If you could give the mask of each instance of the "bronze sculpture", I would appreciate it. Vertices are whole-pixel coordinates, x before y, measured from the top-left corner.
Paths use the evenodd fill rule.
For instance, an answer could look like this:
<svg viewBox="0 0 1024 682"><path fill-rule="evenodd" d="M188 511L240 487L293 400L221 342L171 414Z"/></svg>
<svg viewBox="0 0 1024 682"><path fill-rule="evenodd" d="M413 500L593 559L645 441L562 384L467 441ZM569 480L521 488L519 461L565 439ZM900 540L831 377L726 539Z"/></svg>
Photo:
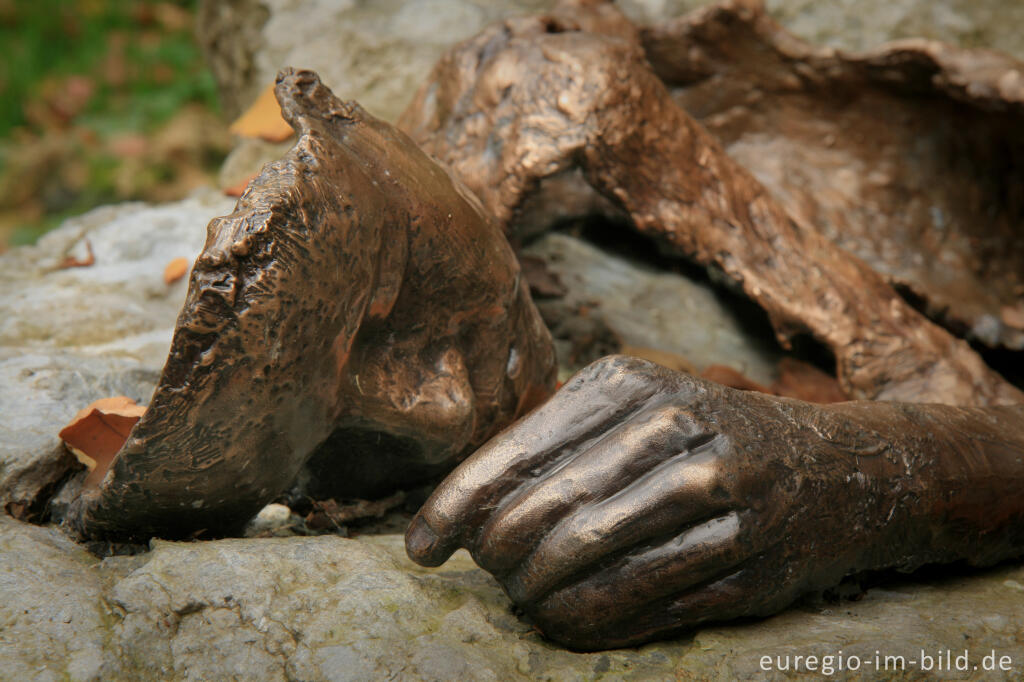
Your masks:
<svg viewBox="0 0 1024 682"><path fill-rule="evenodd" d="M1013 193L982 185L980 203L1004 193L978 251L970 239L956 241L960 262L979 263L993 248L1006 250L993 273L1013 272L997 290L958 302L928 268L901 270L859 230L885 212L848 216L849 197L833 203L761 168L778 199L676 102L695 108L702 78L732 68L710 43L725 30L747 31L758 55L785 55L783 74L758 73L752 87L776 95L765 82L834 94L846 81L872 88L871 73L891 91L922 69L969 106L1013 109L1022 99L1013 85L983 72L958 91L955 67L917 48L861 61L814 53L773 33L749 2L730 2L662 30L637 31L606 2L577 2L546 16L505 22L458 47L441 62L401 124L480 196L483 206L399 133L331 95L310 72L283 73L277 95L300 140L284 161L267 169L240 200L236 214L211 223L160 387L101 486L82 492L68 519L85 536L183 536L200 529L229 533L312 463L325 487L368 496L443 472L550 391L553 365L550 342L523 286L511 250L487 215L492 212L513 240L544 226L546 210L611 212L626 218L668 252L716 269L769 312L781 340L809 332L834 352L845 389L857 397L957 404L962 407L858 402L821 406L735 391L627 358L609 358L588 367L543 406L474 454L440 486L409 529L409 555L422 563L438 564L457 546L467 546L549 636L577 649L633 644L706 621L774 612L805 591L832 585L850 571L961 559L982 565L1024 552L1024 465L1024 395L994 372L968 346L909 305L888 283L903 285L934 303L933 317L950 327L967 326L979 340L1016 347L1018 337L1009 321L992 331L977 322L1013 300L1021 254L1006 233L1022 207ZM774 129L755 97L746 104L761 117L737 110L735 86L702 119L727 144L733 119ZM860 251L885 277L835 244L822 223L850 222ZM1007 132L1006 121L994 116L994 139Z"/></svg>
<svg viewBox="0 0 1024 682"><path fill-rule="evenodd" d="M834 352L843 386L855 397L980 406L869 402L818 406L727 389L628 358L607 358L583 370L542 407L505 432L457 468L424 505L406 533L409 556L435 566L461 545L492 573L545 634L573 648L592 649L636 644L704 622L776 612L805 592L831 586L857 571L961 560L982 566L1024 553L1024 397L966 346L909 306L876 272L826 237L828 222L842 219L862 230L867 219L849 211L850 198L818 197L775 176L775 189L792 200L781 204L678 105L651 66L699 84L696 66L715 73L706 42L754 63L747 81L789 80L789 91L807 89L842 100L850 80L870 90L872 69L882 72L880 89L931 87L994 112L984 155L1007 134L1011 157L1018 143L1006 120L1018 120L1023 91L1005 78L1014 61L989 55L943 54L932 46L911 45L857 60L816 52L772 32L751 2L729 2L642 37L607 3L580 2L549 16L504 23L455 48L440 63L401 122L422 145L464 177L511 233L535 228L533 204L562 201L583 211L619 211L667 251L716 268L767 310L781 339L806 329ZM984 184L971 196L988 211L969 226L979 237L957 245L968 275L976 276L987 249L997 244L1014 288L1022 252L1013 245L1022 205L999 185L991 195ZM938 303L941 321L954 325L1021 295L970 288L955 302L936 271L920 266L909 285ZM756 90L711 81L706 110L726 109L718 128L764 116ZM1008 324L986 335L983 326L974 335L1014 347L1020 332ZM862 232L838 233L870 256L873 245ZM877 266L897 282L910 271L893 259ZM952 196L938 203L955 216L966 213ZM845 157L849 164L878 153L871 149ZM684 91L679 98L700 109L700 97ZM794 138L813 115L799 113ZM916 244L912 236L896 234L903 247ZM751 97L744 112L735 91Z"/></svg>
<svg viewBox="0 0 1024 682"><path fill-rule="evenodd" d="M845 576L861 571L893 567L908 571L927 563L966 560L975 565L988 565L1024 553L1024 405L978 408L857 401L825 406L730 389L632 358L613 355L582 370L546 403L466 460L439 486L414 519L406 536L409 556L424 565L439 565L458 547L467 547L479 565L495 575L511 597L547 636L570 647L585 650L634 645L706 622L776 613L806 592L832 587Z"/></svg>
<svg viewBox="0 0 1024 682"><path fill-rule="evenodd" d="M240 198L235 213L210 223L206 245L195 265L166 366L149 406L99 486L84 489L72 505L67 520L79 533L93 537L187 536L203 528L214 534L237 532L251 516L292 482L311 458L331 470L326 485L371 495L390 486L409 485L446 471L510 420L547 396L555 378L551 340L531 301L510 247L470 193L394 128L371 117L356 104L338 101L311 72L282 72L276 91L285 116L300 133L297 144L282 161L269 165Z"/></svg>
<svg viewBox="0 0 1024 682"><path fill-rule="evenodd" d="M671 93L653 71L636 30L609 2L565 3L560 13L510 21L490 28L445 54L399 123L427 151L446 163L476 192L513 237L535 201L553 201L540 195L554 191L563 204L580 204L589 209L613 206L666 252L715 269L767 312L784 346L792 336L806 332L830 349L836 358L838 377L848 395L859 398L977 404L1023 402L1024 395L988 368L973 351L912 308L877 272L830 241L815 225L795 218L744 168L727 155L718 142L673 100ZM999 233L1001 247L1019 254L1012 238ZM1021 209L1012 198L1006 205L1011 215ZM747 7L750 3L735 2L725 6Z"/></svg>
<svg viewBox="0 0 1024 682"><path fill-rule="evenodd" d="M1021 142L1018 130L1024 99L1024 81L1017 60L986 50L965 50L927 40L903 40L857 55L814 47L790 35L753 3L718 3L669 23L641 30L640 40L649 61L676 101L722 144L728 153L765 185L795 221L804 223L862 259L921 306L929 317L959 335L988 345L1024 349L1024 325L1015 311L1024 292L1024 253L1014 246L1020 214Z"/></svg>

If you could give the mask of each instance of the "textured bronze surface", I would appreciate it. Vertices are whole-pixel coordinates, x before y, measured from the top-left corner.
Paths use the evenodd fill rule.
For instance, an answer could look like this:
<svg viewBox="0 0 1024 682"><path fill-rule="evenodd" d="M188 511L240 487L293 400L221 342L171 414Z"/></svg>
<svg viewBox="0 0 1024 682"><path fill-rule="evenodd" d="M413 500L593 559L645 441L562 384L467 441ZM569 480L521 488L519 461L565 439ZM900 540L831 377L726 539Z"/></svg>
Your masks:
<svg viewBox="0 0 1024 682"><path fill-rule="evenodd" d="M783 30L753 2L725 2L641 33L645 52L656 73L668 85L675 100L722 143L728 153L769 189L793 219L815 229L921 299L929 315L955 332L989 344L1024 349L1024 327L1014 309L1024 313L1024 243L1019 234L1024 215L1024 63L986 50L965 50L927 40L905 40L862 54L850 55L808 45Z"/></svg>
<svg viewBox="0 0 1024 682"><path fill-rule="evenodd" d="M396 129L371 117L356 104L337 100L311 72L283 72L276 91L286 119L300 133L296 145L283 160L267 166L239 200L234 214L210 222L206 246L196 262L165 369L150 404L99 488L86 490L73 505L68 521L85 535L96 537L182 536L204 529L216 533L235 530L292 482L316 448L319 464L345 473L344 484L361 492L445 471L507 423L547 396L553 384L554 358L549 335L531 301L511 248L475 198Z"/></svg>
<svg viewBox="0 0 1024 682"><path fill-rule="evenodd" d="M579 210L598 210L611 203L665 250L715 269L767 311L783 344L797 334L808 332L834 352L843 389L853 397L976 405L1024 402L1024 395L988 368L971 348L917 312L868 264L834 244L823 227L799 214L793 215L751 173L727 154L717 140L681 108L649 63L638 31L607 2L570 2L552 15L507 21L454 48L440 62L399 123L428 151L452 167L514 237L519 229L531 229L536 205L549 205L561 194ZM1006 190L1012 195L994 217L990 245L1001 245L1020 256L1020 239L1005 244L1003 222L1021 211L1011 173ZM910 249L910 237L891 237L877 211L866 211L879 251L887 254L889 241ZM672 43L670 32L647 36L652 49ZM988 195L979 200L978 225L990 219ZM733 35L719 26L716 38L721 45L732 45ZM904 53L925 60L927 53L907 47ZM664 70L673 57L670 51L659 58ZM928 250L906 258L929 260ZM946 272L952 268L941 264L928 271ZM744 32L734 38L743 50ZM883 203L879 210L901 210ZM787 159L770 157L784 167Z"/></svg>
<svg viewBox="0 0 1024 682"><path fill-rule="evenodd" d="M477 563L498 577L510 596L549 637L576 649L596 649L636 644L705 622L774 613L806 591L831 587L853 572L890 567L909 571L925 563L964 560L981 566L1024 553L1024 405L979 408L859 401L824 406L731 389L626 356L611 356L584 368L551 399L467 459L441 484L414 519L406 536L409 555L421 564L438 565L457 547L468 547Z"/></svg>
<svg viewBox="0 0 1024 682"><path fill-rule="evenodd" d="M782 341L808 332L834 352L844 389L856 397L914 401L812 404L727 388L633 358L609 357L583 369L548 402L490 441L457 468L424 505L406 535L411 558L436 566L458 547L466 546L548 636L581 650L635 644L708 621L767 614L857 571L960 560L983 566L1024 552L1024 397L954 336L911 308L888 281L915 291L942 321L990 343L1015 347L1020 254L1011 232L1020 219L1015 120L1021 97L1002 60L919 43L854 58L814 51L766 22L755 3L734 1L660 29L638 31L608 3L580 0L548 16L507 21L456 48L439 64L402 124L478 194L484 206L401 133L336 99L309 72L284 72L277 95L300 141L282 162L269 166L240 199L235 215L211 222L159 388L101 485L79 496L68 520L85 535L131 537L231 531L301 474L326 489L373 495L445 470L549 393L553 372L552 348L501 228L515 240L561 216L597 211L624 217L667 251L718 271L767 311ZM960 155L951 129L979 120ZM889 131L870 130L885 111L898 118ZM1003 176L977 179L975 169L1002 165ZM985 326L996 309L1012 311L992 330ZM826 139L837 126L850 132L849 139ZM856 176L844 195L844 169Z"/></svg>
<svg viewBox="0 0 1024 682"><path fill-rule="evenodd" d="M627 357L606 358L582 370L548 402L484 446L447 477L415 517L405 538L411 559L434 566L465 546L546 635L573 648L590 649L632 645L710 621L774 613L807 591L831 587L852 572L962 560L981 566L1024 553L1024 395L988 368L966 344L913 310L884 278L909 286L951 326L971 327L977 339L1017 346L1012 324L983 329L998 308L1019 302L1021 197L1019 187L1020 85L1004 58L915 42L854 58L809 49L767 21L755 2L730 2L641 35L607 3L577 1L547 16L505 22L454 49L440 62L401 123L426 149L449 164L476 191L513 237L543 228L538 207L561 205L566 212L617 211L666 250L718 270L768 312L782 341L805 330L834 351L843 388L856 397L905 400L818 405L731 389ZM764 181L726 154L716 135ZM680 107L679 102L707 123L714 136Z"/></svg>

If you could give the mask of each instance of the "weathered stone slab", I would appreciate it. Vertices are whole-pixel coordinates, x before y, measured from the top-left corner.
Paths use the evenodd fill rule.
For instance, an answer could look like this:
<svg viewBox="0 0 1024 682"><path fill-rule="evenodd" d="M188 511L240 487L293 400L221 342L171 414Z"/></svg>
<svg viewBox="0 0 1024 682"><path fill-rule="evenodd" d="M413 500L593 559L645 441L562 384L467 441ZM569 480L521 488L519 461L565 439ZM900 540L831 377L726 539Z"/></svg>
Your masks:
<svg viewBox="0 0 1024 682"><path fill-rule="evenodd" d="M339 97L358 99L372 114L390 121L396 119L445 48L478 32L484 25L502 18L548 10L556 0L394 0L319 2L312 0L204 0L201 4L197 32L219 85L227 116L238 116L285 66L313 69ZM907 37L926 37L968 47L988 47L1024 57L1024 38L1018 28L1024 20L1024 5L1006 0L934 0L925 4L914 0L839 0L825 3L812 0L765 0L768 11L786 27L807 40L850 50L865 49L887 41ZM619 6L635 23L652 24L707 4L707 0L620 0Z"/></svg>
<svg viewBox="0 0 1024 682"><path fill-rule="evenodd" d="M983 47L1002 51L1024 59L1024 34L1018 29L1024 22L1024 4L1011 0L931 0L925 3L914 0L833 0L829 2L814 0L765 0L766 7L776 20L801 37L812 42L850 50L865 50L887 41L913 37L923 37L966 47ZM691 1L692 6L706 3Z"/></svg>
<svg viewBox="0 0 1024 682"><path fill-rule="evenodd" d="M54 531L0 518L0 676L10 679L321 680L401 680L784 679L786 674L762 669L762 657L806 656L841 656L861 662L861 671L840 670L834 658L835 679L869 679L880 677L964 679L957 671L928 675L921 671L921 650L936 659L939 652L970 653L970 665L981 666L984 655L1010 656L1018 676L1024 664L1024 629L1018 616L1024 606L1024 567L1007 567L943 581L941 585L910 583L872 590L860 601L794 609L764 621L702 629L689 638L623 650L578 655L549 643L516 617L498 585L462 552L439 569L418 568L405 559L401 535L369 536L354 540L328 536L180 543L155 542L146 555L96 560ZM875 674L875 654L904 657L903 669ZM1014 672L997 672L974 679L1014 679Z"/></svg>
<svg viewBox="0 0 1024 682"><path fill-rule="evenodd" d="M523 250L525 254L543 259L568 292L561 301L567 309L590 308L589 316L598 316L625 344L676 354L685 359L699 372L714 364L730 366L756 381L769 384L777 378L777 364L782 354L765 320L743 318L753 308L745 301L743 306L705 281L695 281L681 274L654 268L630 258L614 254L585 241L565 234L548 234Z"/></svg>
<svg viewBox="0 0 1024 682"><path fill-rule="evenodd" d="M232 210L233 200L208 192L180 202L156 207L134 204L101 208L69 221L34 246L16 249L0 256L0 415L0 509L11 503L30 506L66 472L68 456L56 434L76 412L98 398L123 394L146 404L166 358L174 323L184 298L187 277L168 285L164 280L164 268L174 258L186 258L190 265L204 243L207 221ZM90 249L96 263L86 267L60 268L66 256L86 260Z"/></svg>
<svg viewBox="0 0 1024 682"><path fill-rule="evenodd" d="M314 0L203 0L196 32L218 84L225 113L230 120L246 109L284 66L317 70L325 84L343 99L356 99L374 115L394 122L447 46L470 37L492 21L551 9L556 0L392 0L321 2ZM1017 29L1024 21L1024 4L1006 0L935 0L924 3L914 0L765 0L770 14L799 36L816 43L852 50L866 49L890 40L920 36L969 47L992 47L1024 58L1024 34ZM260 141L242 140L228 158L220 176L223 187L237 185L258 171L262 164L281 155L282 149ZM708 4L706 0L620 0L619 7L638 24L653 24Z"/></svg>
<svg viewBox="0 0 1024 682"><path fill-rule="evenodd" d="M110 623L102 595L101 579L96 569L99 561L55 529L30 526L0 515L0 679L85 680L98 679L105 656L104 647Z"/></svg>

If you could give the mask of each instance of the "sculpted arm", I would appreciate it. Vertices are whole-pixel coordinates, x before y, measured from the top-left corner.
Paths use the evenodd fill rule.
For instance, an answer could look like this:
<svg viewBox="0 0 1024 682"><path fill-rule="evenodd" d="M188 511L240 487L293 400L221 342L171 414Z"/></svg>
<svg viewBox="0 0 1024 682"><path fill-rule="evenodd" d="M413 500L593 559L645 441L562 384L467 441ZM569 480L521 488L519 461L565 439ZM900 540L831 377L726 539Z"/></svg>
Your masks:
<svg viewBox="0 0 1024 682"><path fill-rule="evenodd" d="M780 610L804 593L833 586L852 572L893 567L909 571L925 563L961 560L987 565L1024 551L1024 406L979 408L859 402L822 406L729 389L628 357L611 357L583 369L545 405L498 436L456 469L420 510L407 535L408 554L419 563L438 565L457 547L468 547L478 564L494 574L545 634L573 648L590 649L631 645L709 621L768 614Z"/></svg>
<svg viewBox="0 0 1024 682"><path fill-rule="evenodd" d="M794 220L776 198L677 103L652 69L634 28L607 2L569 2L553 15L507 21L454 48L442 59L399 123L424 149L450 166L512 234L550 180L580 177L578 190L604 197L598 211L613 206L665 252L713 268L767 312L781 341L806 332L830 349L837 359L837 375L848 395L866 399L984 405L1024 402L1024 395L989 368L971 348L917 312L865 262L841 249L812 224Z"/></svg>

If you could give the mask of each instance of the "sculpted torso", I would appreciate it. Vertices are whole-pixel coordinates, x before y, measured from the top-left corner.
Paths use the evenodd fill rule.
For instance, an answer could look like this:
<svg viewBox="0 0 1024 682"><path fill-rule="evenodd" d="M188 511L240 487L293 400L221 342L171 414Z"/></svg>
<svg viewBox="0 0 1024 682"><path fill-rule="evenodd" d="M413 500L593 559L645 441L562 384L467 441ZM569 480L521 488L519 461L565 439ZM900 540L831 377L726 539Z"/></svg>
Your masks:
<svg viewBox="0 0 1024 682"><path fill-rule="evenodd" d="M713 55L693 75L686 45L706 39L702 26L723 23L771 53L770 28L756 12L731 4L666 29L639 32L607 4L587 3L545 17L510 21L458 46L441 61L400 124L409 136L333 96L311 72L282 72L276 94L300 139L285 159L266 168L242 197L234 214L211 222L206 248L196 263L166 369L148 410L100 484L82 491L65 522L83 536L114 538L182 537L202 528L230 534L306 470L324 491L367 497L450 473L415 517L406 536L409 556L433 566L465 546L546 635L573 648L588 649L635 644L713 620L771 614L807 592L833 586L852 572L962 560L982 566L1024 553L1024 394L988 367L968 345L905 302L890 285L909 275L882 250L841 249L815 217L832 225L850 197L788 193L784 180L771 192L722 149L726 123L709 115L706 128L689 115L696 95L684 82L709 77L730 55ZM713 269L766 310L781 341L807 333L833 352L839 381L855 401L825 406L736 390L626 356L607 357L583 369L553 395L555 355L508 242L536 229L537 207L553 200L568 212L609 211L658 242L664 252ZM987 104L955 89L965 75L926 49L847 60L788 45L788 57L805 64L810 91L872 86L873 68L883 62L891 90L921 60L948 77L948 96L989 124ZM970 326L1009 296L1001 286L958 303L930 269L915 286L944 309L940 322ZM1002 246L1001 267L1024 261L1019 244L999 241L1022 218L1020 201L990 202L1001 190L982 183L976 194L995 218L977 243ZM1002 92L1002 111L1021 113L1024 92ZM1015 330L1006 325L991 338L1015 348ZM748 124L767 125L752 100ZM849 216L858 230L879 216Z"/></svg>

